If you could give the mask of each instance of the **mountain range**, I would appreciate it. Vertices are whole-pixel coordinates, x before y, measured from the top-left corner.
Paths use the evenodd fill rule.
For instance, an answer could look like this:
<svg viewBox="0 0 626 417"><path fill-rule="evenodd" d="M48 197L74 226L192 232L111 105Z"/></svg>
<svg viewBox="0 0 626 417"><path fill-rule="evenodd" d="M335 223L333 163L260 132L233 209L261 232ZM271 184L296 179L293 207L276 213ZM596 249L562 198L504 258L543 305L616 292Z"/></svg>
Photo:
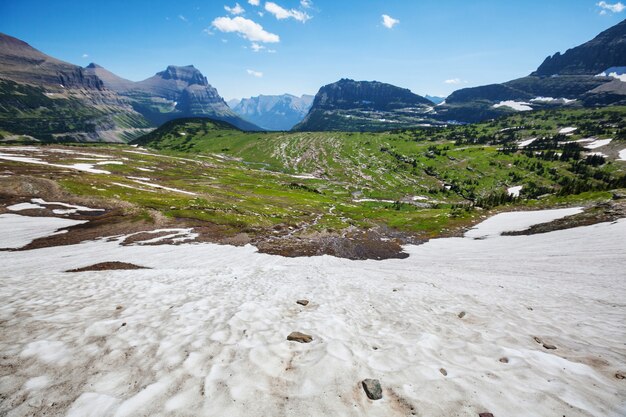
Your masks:
<svg viewBox="0 0 626 417"><path fill-rule="evenodd" d="M258 126L244 120L234 113L219 94L216 89L209 84L205 76L192 65L184 66L176 66L170 65L166 69L143 81L135 82L122 78L96 64L92 63L85 68L86 72L101 79L105 87L128 99L135 110L140 113L155 126L159 126L165 122L176 118L195 117L206 117L230 123L243 130L260 130Z"/></svg>
<svg viewBox="0 0 626 417"><path fill-rule="evenodd" d="M143 133L151 125L141 114L134 110L129 102L112 91L107 89L101 79L82 68L49 56L33 48L23 41L0 33L0 130L13 134L26 135L49 141L125 141Z"/></svg>
<svg viewBox="0 0 626 417"><path fill-rule="evenodd" d="M233 111L243 118L266 130L273 131L286 131L290 130L297 124L302 121L307 114L313 102L314 96L310 95L303 95L299 97L289 94L281 95L261 95L256 97L246 98L239 100L232 100L228 102Z"/></svg>
<svg viewBox="0 0 626 417"><path fill-rule="evenodd" d="M622 73L626 64L626 19L620 23L601 33L590 41L562 53L557 53L546 58L536 71L525 77L503 83L458 90L447 97L444 105L438 107L437 111L440 119L474 122L507 114L517 111L565 106L593 106L626 104L626 83L610 75Z"/></svg>
<svg viewBox="0 0 626 417"><path fill-rule="evenodd" d="M135 82L123 78L94 63L84 68L50 57L18 39L0 33L0 136L11 138L15 135L25 135L47 141L129 141L170 120L178 118L203 117L227 122L243 130L350 131L377 131L413 127L476 122L522 111L563 107L589 107L626 104L626 20L603 32L590 41L561 53L548 56L537 69L527 76L503 83L461 89L454 92L443 101L438 97L423 97L403 88L382 82L345 79L321 87L315 97L289 95L252 97L227 103L199 70L192 66L170 66L146 80Z"/></svg>
<svg viewBox="0 0 626 417"><path fill-rule="evenodd" d="M228 122L243 130L262 130L258 126L244 120L232 111L203 75L193 66L178 67L171 66L149 78L139 82L127 80L93 63L84 68L46 55L19 39L0 33L0 131L6 132L1 135L11 138L15 135L23 135L45 141L91 141L126 142L145 133L169 120L184 117L206 117Z"/></svg>

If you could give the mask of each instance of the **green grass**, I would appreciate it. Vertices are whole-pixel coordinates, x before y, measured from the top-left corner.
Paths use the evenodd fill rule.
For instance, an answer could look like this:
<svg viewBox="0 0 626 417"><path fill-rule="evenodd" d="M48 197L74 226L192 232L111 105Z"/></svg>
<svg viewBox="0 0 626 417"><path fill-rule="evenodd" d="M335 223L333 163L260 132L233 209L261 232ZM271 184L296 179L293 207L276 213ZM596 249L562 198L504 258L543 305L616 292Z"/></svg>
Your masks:
<svg viewBox="0 0 626 417"><path fill-rule="evenodd" d="M59 180L63 187L74 194L127 201L141 216L156 210L169 217L191 219L219 224L233 232L270 233L274 227L340 232L351 226L367 229L381 226L426 237L444 234L475 221L489 210L581 204L610 198L610 189L626 188L626 163L614 161L594 166L568 160L539 158L535 153L516 150L510 146L516 141L537 136L554 137L563 126L577 126L580 130L568 138L556 136L559 140L571 141L593 132L598 137L614 137L617 144L622 138L626 107L584 111L536 112L520 114L505 119L467 126L374 133L342 132L244 133L224 123L195 119L170 122L136 142L149 148L153 155L133 153L144 151L126 146L94 145L89 147L124 161L124 165L105 165L112 175L84 175L68 174ZM144 187L127 177L149 177L152 183L196 193L196 196ZM521 199L508 198L507 187L523 185ZM555 150L563 151L562 146L554 142ZM154 170L147 173L138 168Z"/></svg>

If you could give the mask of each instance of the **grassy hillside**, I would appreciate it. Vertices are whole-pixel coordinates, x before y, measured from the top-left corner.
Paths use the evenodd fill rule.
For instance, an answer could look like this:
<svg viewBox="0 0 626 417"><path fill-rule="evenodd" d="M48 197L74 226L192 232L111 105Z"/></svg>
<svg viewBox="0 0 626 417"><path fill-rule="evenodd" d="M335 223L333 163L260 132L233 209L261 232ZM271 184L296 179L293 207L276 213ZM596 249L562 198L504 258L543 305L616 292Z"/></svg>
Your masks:
<svg viewBox="0 0 626 417"><path fill-rule="evenodd" d="M424 238L452 234L482 218L488 211L551 206L610 200L612 190L626 188L626 162L616 160L619 152L625 148L626 107L605 109L522 113L505 119L474 125L377 133L323 132L282 133L278 132L243 133L226 123L200 119L174 120L136 141L135 146L90 145L89 153L97 152L118 163L102 165L109 174L86 174L65 169L4 160L0 163L16 177L25 176L52 179L74 195L99 199L103 202L122 202L130 218L151 219L166 218L176 222L206 222L220 226L222 235L235 236L243 232L254 241L336 236L348 239L354 231L375 230L378 235L405 239ZM85 147L72 146L60 152L48 147L37 148L33 155L59 167L81 162L66 151L83 152ZM614 139L593 151L607 156L594 155L580 146L591 142L576 142L589 137ZM577 127L569 136L558 133L563 127ZM524 148L517 148L521 140L538 138ZM519 187L519 198L509 193L511 187ZM284 247L283 240L276 247Z"/></svg>
<svg viewBox="0 0 626 417"><path fill-rule="evenodd" d="M626 186L624 162L612 162L624 140L626 107L591 110L567 110L521 113L504 119L474 125L399 131L388 133L244 133L230 127L205 121L189 120L170 123L137 142L150 148L171 154L182 154L221 162L237 172L236 187L247 187L255 196L240 190L233 193L242 197L237 204L254 214L276 201L269 197L277 193L290 214L300 212L309 216L324 214L317 226L323 226L325 221L343 227L352 224L367 226L383 225L409 231L440 231L456 219L474 216L479 208L489 208L503 204L525 205L554 204L585 192L601 192ZM590 136L614 139L608 158L590 157L576 140ZM518 150L514 144L532 137L542 138L525 150ZM507 189L521 185L520 199L510 198ZM558 135L559 129L570 126L579 128L570 136ZM222 184L225 178L215 176Z"/></svg>

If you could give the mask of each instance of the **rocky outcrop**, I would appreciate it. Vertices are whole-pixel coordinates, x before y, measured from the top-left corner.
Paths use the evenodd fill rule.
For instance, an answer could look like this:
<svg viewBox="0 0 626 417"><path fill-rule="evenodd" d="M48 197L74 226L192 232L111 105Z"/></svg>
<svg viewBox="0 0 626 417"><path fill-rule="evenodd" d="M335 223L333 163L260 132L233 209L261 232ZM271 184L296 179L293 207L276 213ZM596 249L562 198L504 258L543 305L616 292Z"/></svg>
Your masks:
<svg viewBox="0 0 626 417"><path fill-rule="evenodd" d="M345 130L350 131L372 131L415 126L428 121L434 105L431 101L406 89L376 81L356 81L348 79L341 79L340 81L322 87L316 95L311 108L303 121L294 127L294 130L303 131Z"/></svg>

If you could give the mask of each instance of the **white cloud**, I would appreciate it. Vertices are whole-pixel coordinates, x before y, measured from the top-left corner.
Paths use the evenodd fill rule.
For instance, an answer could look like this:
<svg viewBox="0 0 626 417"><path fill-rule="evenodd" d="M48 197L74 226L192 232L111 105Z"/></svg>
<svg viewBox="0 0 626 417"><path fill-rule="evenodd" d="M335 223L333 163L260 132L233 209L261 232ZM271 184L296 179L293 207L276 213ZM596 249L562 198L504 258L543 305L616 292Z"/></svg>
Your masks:
<svg viewBox="0 0 626 417"><path fill-rule="evenodd" d="M453 79L448 79L444 81L445 84L449 84L456 85L463 83L462 82L459 78L455 78Z"/></svg>
<svg viewBox="0 0 626 417"><path fill-rule="evenodd" d="M212 21L212 26L222 32L233 33L238 33L243 37L253 42L274 43L280 42L280 38L278 35L265 31L261 25L249 19L238 16L233 18L227 17L219 17Z"/></svg>
<svg viewBox="0 0 626 417"><path fill-rule="evenodd" d="M313 4L311 0L301 0L300 3L301 7L306 8L311 8Z"/></svg>
<svg viewBox="0 0 626 417"><path fill-rule="evenodd" d="M85 52L82 56L82 58L87 58L90 56L86 53Z"/></svg>
<svg viewBox="0 0 626 417"><path fill-rule="evenodd" d="M400 22L398 19L395 19L388 15L384 14L382 16L382 23L386 28L391 29Z"/></svg>
<svg viewBox="0 0 626 417"><path fill-rule="evenodd" d="M234 15L239 15L245 12L245 9L242 8L239 3L235 3L237 4L233 7L230 7L225 5L224 8L226 11Z"/></svg>
<svg viewBox="0 0 626 417"><path fill-rule="evenodd" d="M183 15L178 15L178 17L181 21L186 22L188 22L188 19Z"/></svg>
<svg viewBox="0 0 626 417"><path fill-rule="evenodd" d="M259 6L260 2L260 0L248 0L248 3L251 5L255 6Z"/></svg>
<svg viewBox="0 0 626 417"><path fill-rule="evenodd" d="M596 5L601 8L600 14L603 15L607 14L607 10L609 12L615 13L619 13L625 10L626 9L626 5L620 2L614 3L615 4L608 3L604 1L601 1Z"/></svg>
<svg viewBox="0 0 626 417"><path fill-rule="evenodd" d="M266 48L265 47L265 46L259 44L255 42L254 41L251 45L251 49L255 52L258 52Z"/></svg>
<svg viewBox="0 0 626 417"><path fill-rule="evenodd" d="M252 69L247 69L247 73L252 76L259 78L263 77L263 73L258 71L250 70Z"/></svg>
<svg viewBox="0 0 626 417"><path fill-rule="evenodd" d="M292 18L303 23L312 18L307 13L294 9L289 10L285 9L277 4L272 2L265 2L265 10L275 16L279 20L290 18Z"/></svg>

